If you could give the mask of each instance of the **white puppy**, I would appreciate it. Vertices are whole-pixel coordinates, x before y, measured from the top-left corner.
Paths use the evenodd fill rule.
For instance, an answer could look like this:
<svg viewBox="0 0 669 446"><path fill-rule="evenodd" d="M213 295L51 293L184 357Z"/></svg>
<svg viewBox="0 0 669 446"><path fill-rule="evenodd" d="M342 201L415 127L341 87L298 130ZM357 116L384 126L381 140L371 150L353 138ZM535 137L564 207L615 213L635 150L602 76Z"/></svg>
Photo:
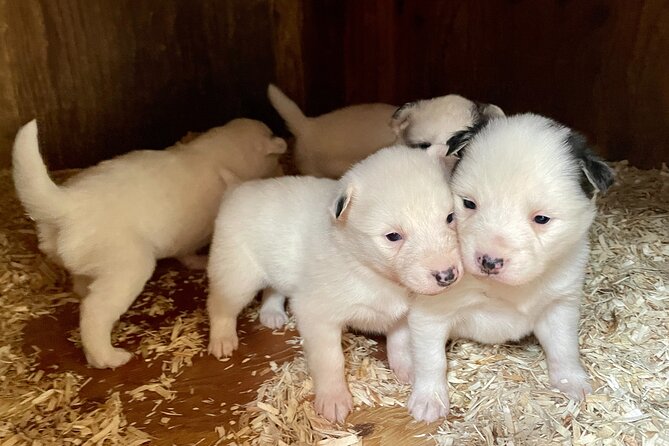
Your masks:
<svg viewBox="0 0 669 446"><path fill-rule="evenodd" d="M455 217L466 276L442 298L417 298L409 316L415 370L414 387L408 405L414 418L430 422L448 413L448 398L444 344L448 338L466 338L486 343L500 343L517 340L533 332L545 350L551 383L569 396L580 399L591 390L588 376L580 364L578 341L579 308L588 254L588 231L597 210L592 199L594 190L604 191L613 183L612 171L587 148L584 137L549 119L531 113L505 118L495 119L480 128L458 133L451 141L452 152L460 152L462 157L455 169L451 184L456 198Z"/></svg>
<svg viewBox="0 0 669 446"><path fill-rule="evenodd" d="M331 421L343 421L352 407L352 398L345 381L341 334L345 327L387 334L389 362L400 378L407 379L411 367L406 320L410 291L434 295L458 280L461 267L455 232L452 226L453 199L448 184L448 171L437 158L425 152L398 146L381 150L353 167L340 181L307 177L290 177L245 183L231 191L223 200L212 243L208 270L210 285L208 307L211 325L209 352L217 357L230 355L237 346L236 321L238 315L259 290L271 287L273 295L291 297L291 305L301 335L310 372L314 381L317 411Z"/></svg>
<svg viewBox="0 0 669 446"><path fill-rule="evenodd" d="M446 151L446 142L454 133L485 119L504 115L499 107L489 104L479 104L457 95L451 95L408 103L399 108L392 105L379 103L353 105L316 117L306 117L295 103L275 86L270 84L268 88L268 98L296 138L295 157L297 168L301 173L321 177L338 178L355 163L381 148L397 142L416 148Z"/></svg>
<svg viewBox="0 0 669 446"><path fill-rule="evenodd" d="M80 324L82 341L87 360L92 366L100 368L121 366L131 358L131 353L112 346L110 336L113 325L137 297L152 274L157 258L176 257L191 265L203 263L195 254L196 250L209 242L222 193L227 189L224 178L253 179L272 175L278 168L277 157L286 150L286 141L272 136L270 130L258 121L239 119L209 131L186 144L178 144L164 151L135 151L85 170L72 178L61 187L53 183L39 154L36 122L32 121L20 129L16 138L13 155L14 180L19 198L37 225L40 250L72 273L76 292L85 297L81 305Z"/></svg>

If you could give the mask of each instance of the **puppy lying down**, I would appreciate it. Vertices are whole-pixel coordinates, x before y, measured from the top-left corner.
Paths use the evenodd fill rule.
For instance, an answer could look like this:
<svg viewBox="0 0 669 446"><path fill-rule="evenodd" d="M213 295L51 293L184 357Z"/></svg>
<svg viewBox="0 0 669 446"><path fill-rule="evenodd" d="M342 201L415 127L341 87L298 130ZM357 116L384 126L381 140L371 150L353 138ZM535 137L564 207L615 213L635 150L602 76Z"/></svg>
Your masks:
<svg viewBox="0 0 669 446"><path fill-rule="evenodd" d="M227 194L222 203L212 242L208 268L210 292L207 302L211 326L209 352L217 357L228 356L237 348L236 319L241 311L262 288L279 301L288 295L302 337L309 370L314 381L316 410L329 420L342 422L352 407L352 398L345 381L341 334L346 327L387 334L389 364L401 379L407 379L411 368L406 314L409 304L409 291L425 294L437 294L456 281L460 274L461 266L452 219L453 200L448 183L448 171L440 160L426 152L398 146L384 149L357 164L339 181L309 177L288 177L244 183Z"/></svg>
<svg viewBox="0 0 669 446"><path fill-rule="evenodd" d="M209 242L221 196L228 185L223 178L252 179L271 176L278 170L278 156L287 148L284 140L272 136L269 128L257 121L237 119L224 126L212 129L186 144L178 144L164 151L135 151L97 165L78 174L61 186L53 183L39 154L36 121L31 121L18 131L13 152L13 173L18 196L29 214L36 222L40 249L53 260L66 268L72 275L76 292L84 297L81 305L80 324L83 347L89 365L100 368L121 366L131 358L131 353L112 346L110 336L113 325L137 297L152 274L157 258L176 257L193 266L207 263L195 255L196 250Z"/></svg>
<svg viewBox="0 0 669 446"><path fill-rule="evenodd" d="M541 116L526 114L492 120L480 128L459 133L451 141L451 150L460 154L461 160L456 166L451 183L455 197L455 220L466 275L441 298L416 298L409 316L415 371L414 385L408 406L415 419L429 422L446 415L449 410L444 345L449 338L466 338L486 343L500 343L517 340L533 332L545 352L551 384L571 397L579 399L591 391L588 375L580 364L578 341L579 308L588 254L588 231L596 212L593 196L596 191L605 191L613 182L612 170L586 147L584 138L570 129Z"/></svg>
<svg viewBox="0 0 669 446"><path fill-rule="evenodd" d="M275 86L270 84L268 88L268 98L296 138L295 149L295 162L300 173L320 177L338 178L355 163L381 148L386 147L396 142L405 144L411 147L446 152L446 142L455 133L482 120L505 115L500 108L491 104L481 104L457 95L450 95L407 103L401 107L380 103L352 105L317 117L306 117L295 103Z"/></svg>

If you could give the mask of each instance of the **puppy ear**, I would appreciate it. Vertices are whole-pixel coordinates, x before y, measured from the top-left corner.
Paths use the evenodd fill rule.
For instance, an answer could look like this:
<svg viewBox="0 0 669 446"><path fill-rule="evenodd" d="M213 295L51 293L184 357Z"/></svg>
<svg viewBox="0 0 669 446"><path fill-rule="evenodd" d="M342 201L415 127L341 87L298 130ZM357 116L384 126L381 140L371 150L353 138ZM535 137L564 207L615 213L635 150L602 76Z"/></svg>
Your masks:
<svg viewBox="0 0 669 446"><path fill-rule="evenodd" d="M336 200L332 209L332 215L336 221L345 221L348 215L351 201L353 193L353 186L349 184L344 191L340 194Z"/></svg>
<svg viewBox="0 0 669 446"><path fill-rule="evenodd" d="M565 142L578 162L583 172L584 176L581 182L581 186L587 196L591 198L596 192L606 192L614 181L614 172L601 158L590 149L584 136L577 132L571 131L567 137Z"/></svg>
<svg viewBox="0 0 669 446"><path fill-rule="evenodd" d="M264 150L266 154L281 154L285 153L287 149L287 145L286 141L282 138L273 136L264 141Z"/></svg>
<svg viewBox="0 0 669 446"><path fill-rule="evenodd" d="M395 132L396 136L400 136L403 130L407 128L409 124L409 119L410 115L414 108L418 105L419 101L411 101L413 102L408 102L401 106L393 113L392 118L390 125L394 132Z"/></svg>
<svg viewBox="0 0 669 446"><path fill-rule="evenodd" d="M455 167L460 160L460 158L454 155L448 155L440 158L442 165L448 174L450 176L455 168Z"/></svg>
<svg viewBox="0 0 669 446"><path fill-rule="evenodd" d="M446 144L448 148L446 155L454 155L460 158L462 158L463 151L470 142L482 128L489 122L481 120L475 124L453 134Z"/></svg>
<svg viewBox="0 0 669 446"><path fill-rule="evenodd" d="M475 102L479 116L481 116L485 120L487 120L499 117L503 117L506 115L501 108L493 104L482 103L480 102Z"/></svg>

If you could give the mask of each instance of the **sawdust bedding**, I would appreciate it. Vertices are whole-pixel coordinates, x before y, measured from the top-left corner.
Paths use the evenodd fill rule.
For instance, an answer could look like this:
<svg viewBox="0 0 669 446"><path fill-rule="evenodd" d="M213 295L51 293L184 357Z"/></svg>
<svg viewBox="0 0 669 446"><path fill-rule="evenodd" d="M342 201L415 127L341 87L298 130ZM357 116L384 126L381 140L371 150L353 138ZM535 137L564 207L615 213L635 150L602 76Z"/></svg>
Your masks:
<svg viewBox="0 0 669 446"><path fill-rule="evenodd" d="M587 276L580 333L583 362L593 378L596 391L580 404L569 400L549 387L543 352L532 338L517 345L485 345L459 340L448 345L451 412L447 420L430 426L403 444L476 445L526 444L669 445L669 198L669 169L639 171L623 162L616 164L617 183L607 196L599 198L600 213L592 229L592 254ZM24 328L31 319L54 313L59 307L79 301L68 290L63 272L46 262L35 250L33 226L16 201L9 171L0 172L0 353L0 445L43 444L106 444L141 445L153 440L141 427L128 422L119 392L110 391L104 402L86 402L79 394L87 379L71 370L38 370L35 365L38 352L23 347ZM330 426L315 414L309 399L312 384L307 374L303 357L282 363L268 362L256 400L235 410L236 422L219 427L213 417L211 429L217 434L214 443L246 445L354 445L363 443L365 425ZM124 317L115 339L142 332L137 353L161 367L161 376L128 392L130 401L152 395L168 402L176 396L171 388L180 373L206 352L206 316L201 309L179 315L175 322L152 331ZM344 337L348 378L358 413L381 407L376 416L393 407L403 409L410 388L398 384L384 363L371 354L379 347L374 340L349 333ZM170 307L170 296L142 297L130 311L137 315L159 315ZM177 275L162 276L163 286L177 288ZM287 341L299 348L299 337ZM256 317L253 309L245 317ZM399 444L391 439L383 444Z"/></svg>

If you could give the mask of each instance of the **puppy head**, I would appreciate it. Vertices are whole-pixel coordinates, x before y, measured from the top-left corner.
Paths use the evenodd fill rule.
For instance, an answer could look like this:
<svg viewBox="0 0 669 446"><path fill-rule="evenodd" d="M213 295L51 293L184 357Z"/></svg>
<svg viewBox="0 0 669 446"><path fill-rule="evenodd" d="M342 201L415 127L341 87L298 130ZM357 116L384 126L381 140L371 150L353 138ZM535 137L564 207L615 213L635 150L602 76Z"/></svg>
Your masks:
<svg viewBox="0 0 669 446"><path fill-rule="evenodd" d="M287 150L287 144L282 138L274 136L270 128L260 121L242 118L232 120L223 126L212 129L202 135L196 140L200 145L207 144L220 155L222 162L228 165L232 165L245 176L254 177L261 177L270 176L277 172L279 156Z"/></svg>
<svg viewBox="0 0 669 446"><path fill-rule="evenodd" d="M520 285L538 278L557 260L586 248L588 230L595 214L595 206L591 199L594 190L605 191L613 182L612 170L588 148L582 136L550 119L531 114L523 114L507 118L496 119L474 129L460 132L449 141L451 152L459 152L461 159L455 169L452 182L455 199L455 212L463 261L466 270L474 275L487 276L510 285Z"/></svg>
<svg viewBox="0 0 669 446"><path fill-rule="evenodd" d="M504 116L503 111L497 105L477 103L458 95L448 95L427 100L421 100L405 104L396 110L391 121L391 125L399 140L410 147L433 151L442 155L447 152L447 142L455 132L462 130L477 123L486 121L492 118Z"/></svg>
<svg viewBox="0 0 669 446"><path fill-rule="evenodd" d="M355 165L340 180L341 189L331 206L335 235L352 256L371 269L416 293L425 294L437 294L458 280L462 273L462 268L453 218L453 199L448 182L450 173L439 158L425 152L412 150L405 146L394 146L379 151Z"/></svg>

